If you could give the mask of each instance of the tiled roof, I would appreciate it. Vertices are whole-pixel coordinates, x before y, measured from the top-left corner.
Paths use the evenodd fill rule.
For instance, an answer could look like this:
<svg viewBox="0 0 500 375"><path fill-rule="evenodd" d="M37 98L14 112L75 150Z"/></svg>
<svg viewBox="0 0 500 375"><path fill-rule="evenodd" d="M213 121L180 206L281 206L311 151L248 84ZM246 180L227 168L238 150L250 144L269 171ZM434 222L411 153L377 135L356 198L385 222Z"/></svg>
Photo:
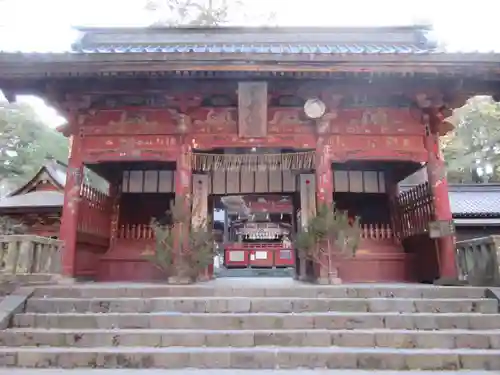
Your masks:
<svg viewBox="0 0 500 375"><path fill-rule="evenodd" d="M88 53L162 53L182 54L189 53L214 54L337 54L403 54L428 53L435 50L435 45L426 38L427 28L421 27L339 28L298 27L284 28L198 27L183 27L179 28L81 29L81 37L73 47L73 52Z"/></svg>
<svg viewBox="0 0 500 375"><path fill-rule="evenodd" d="M50 160L44 164L32 178L32 179L17 189L9 193L8 196L13 196L23 194L27 191L32 190L41 179L45 179L47 178L55 183L57 188L63 190L65 186L66 181L67 165L57 160Z"/></svg>
<svg viewBox="0 0 500 375"><path fill-rule="evenodd" d="M30 193L14 196L8 197L0 200L0 209L14 208L37 207L62 207L64 202L64 193L55 191L35 191Z"/></svg>
<svg viewBox="0 0 500 375"><path fill-rule="evenodd" d="M449 196L452 213L454 217L500 217L500 184L449 184ZM400 185L400 191L405 191L411 189L415 184Z"/></svg>
<svg viewBox="0 0 500 375"><path fill-rule="evenodd" d="M449 191L450 202L453 215L457 217L461 217L466 216L470 217L477 216L500 216L500 184L472 184L460 185L450 185Z"/></svg>
<svg viewBox="0 0 500 375"><path fill-rule="evenodd" d="M373 44L298 44L246 44L236 43L234 44L195 44L151 45L99 45L91 47L77 47L74 52L89 53L87 54L100 53L193 53L218 54L232 54L236 53L245 54L278 54L282 55L291 54L325 54L329 55L334 54L371 54L420 54L432 52L415 45L395 45Z"/></svg>

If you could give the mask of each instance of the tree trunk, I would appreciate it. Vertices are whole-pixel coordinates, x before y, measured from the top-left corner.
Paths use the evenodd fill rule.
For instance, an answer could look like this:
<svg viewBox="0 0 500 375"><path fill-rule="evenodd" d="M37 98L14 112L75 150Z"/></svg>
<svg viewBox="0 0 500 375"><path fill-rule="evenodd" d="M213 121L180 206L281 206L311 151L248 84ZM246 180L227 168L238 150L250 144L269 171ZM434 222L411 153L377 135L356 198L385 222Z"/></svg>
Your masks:
<svg viewBox="0 0 500 375"><path fill-rule="evenodd" d="M299 268L298 279L301 281L305 281L308 279L307 270L307 258L303 256L299 257Z"/></svg>

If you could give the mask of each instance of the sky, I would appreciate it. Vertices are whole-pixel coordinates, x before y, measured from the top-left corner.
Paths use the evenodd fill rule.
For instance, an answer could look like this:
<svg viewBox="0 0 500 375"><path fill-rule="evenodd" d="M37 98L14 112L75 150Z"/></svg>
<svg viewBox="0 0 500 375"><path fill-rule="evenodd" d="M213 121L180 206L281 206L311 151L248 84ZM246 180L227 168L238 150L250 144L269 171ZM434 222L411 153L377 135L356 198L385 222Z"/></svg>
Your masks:
<svg viewBox="0 0 500 375"><path fill-rule="evenodd" d="M296 0L245 0L245 10L251 17L243 19L240 12L231 15L234 24L258 24L261 19L260 15L267 11L276 13L276 23L285 26L361 26L406 25L418 23L432 24L434 30L432 37L445 44L450 51L478 51L483 52L500 51L500 23L497 18L500 11L500 0L477 0L473 2L461 2L453 0ZM61 52L69 50L72 43L78 35L71 26L147 26L154 21L153 15L144 10L145 0L0 0L0 50L34 52ZM54 117L52 112L38 102L34 104L48 118Z"/></svg>
<svg viewBox="0 0 500 375"><path fill-rule="evenodd" d="M337 26L392 25L405 25L424 22L433 24L436 38L448 44L449 49L490 51L495 49L500 51L500 46L498 14L500 10L500 0L477 0L473 2L461 2L454 0L340 0L244 0L246 13L256 16L244 21L239 12L232 15L233 23L238 24L254 22L259 19L258 15L266 11L274 11L277 15L277 21L280 25ZM154 20L152 15L144 10L145 0L0 0L0 24L4 27L0 31L0 48L12 50L37 51L59 51L67 49L77 34L71 31L71 26L146 26Z"/></svg>

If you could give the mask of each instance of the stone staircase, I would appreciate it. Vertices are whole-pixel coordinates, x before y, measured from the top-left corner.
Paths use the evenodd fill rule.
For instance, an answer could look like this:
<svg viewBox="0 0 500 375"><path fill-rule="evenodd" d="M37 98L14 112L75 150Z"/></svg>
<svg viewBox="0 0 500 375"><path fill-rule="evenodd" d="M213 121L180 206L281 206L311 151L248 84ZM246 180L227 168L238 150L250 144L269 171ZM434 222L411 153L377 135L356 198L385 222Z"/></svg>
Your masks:
<svg viewBox="0 0 500 375"><path fill-rule="evenodd" d="M358 285L352 286L308 286L296 283L286 286L239 286L232 282L221 285L216 282L195 286L92 284L38 287L26 304L24 312L14 316L11 327L0 332L0 367L15 366L19 367L180 368L284 369L310 368L406 370L444 370L467 369L500 370L500 317L497 300L484 298L484 288L440 287L419 285L397 286Z"/></svg>

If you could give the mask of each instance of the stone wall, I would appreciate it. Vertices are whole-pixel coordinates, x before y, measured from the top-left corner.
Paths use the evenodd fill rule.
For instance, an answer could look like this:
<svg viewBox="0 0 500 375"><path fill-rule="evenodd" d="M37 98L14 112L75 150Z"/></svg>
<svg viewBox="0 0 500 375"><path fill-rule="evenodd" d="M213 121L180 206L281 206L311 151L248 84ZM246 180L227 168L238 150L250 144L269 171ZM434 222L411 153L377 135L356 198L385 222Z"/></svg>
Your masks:
<svg viewBox="0 0 500 375"><path fill-rule="evenodd" d="M499 262L500 256L500 236L494 235L472 239L457 242L456 257L459 278L471 285L492 286L500 286L500 266Z"/></svg>
<svg viewBox="0 0 500 375"><path fill-rule="evenodd" d="M2 235L0 238L0 273L3 279L9 275L15 275L56 274L60 274L60 253L62 246L62 241L48 238L31 235Z"/></svg>

